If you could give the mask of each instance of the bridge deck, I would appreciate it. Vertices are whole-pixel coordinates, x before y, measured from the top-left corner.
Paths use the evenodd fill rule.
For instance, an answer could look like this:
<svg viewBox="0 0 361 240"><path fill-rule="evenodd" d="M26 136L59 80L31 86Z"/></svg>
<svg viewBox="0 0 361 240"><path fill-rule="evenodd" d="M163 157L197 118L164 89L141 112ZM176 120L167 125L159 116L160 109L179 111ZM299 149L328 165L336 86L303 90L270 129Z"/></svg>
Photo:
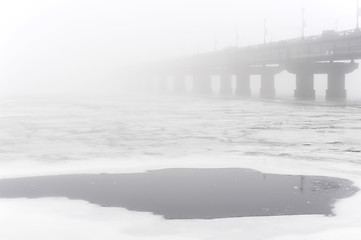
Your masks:
<svg viewBox="0 0 361 240"><path fill-rule="evenodd" d="M273 64L285 64L294 61L341 61L361 59L361 31L358 30L339 32L327 31L320 35L304 38L294 39L270 43L239 48L228 48L224 50L171 59L152 64L149 68L155 70L170 72L178 71L185 72L191 72L197 69L205 68L210 69L236 69L243 66Z"/></svg>

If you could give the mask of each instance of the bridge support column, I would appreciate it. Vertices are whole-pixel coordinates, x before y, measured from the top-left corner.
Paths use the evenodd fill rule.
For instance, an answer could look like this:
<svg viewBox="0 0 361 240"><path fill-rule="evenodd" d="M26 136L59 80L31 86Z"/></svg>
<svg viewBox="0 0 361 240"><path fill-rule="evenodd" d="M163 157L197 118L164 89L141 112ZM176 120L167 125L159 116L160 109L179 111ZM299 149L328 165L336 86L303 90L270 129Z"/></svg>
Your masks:
<svg viewBox="0 0 361 240"><path fill-rule="evenodd" d="M232 75L229 73L224 73L221 75L220 86L220 95L224 96L228 96L233 95L232 84Z"/></svg>
<svg viewBox="0 0 361 240"><path fill-rule="evenodd" d="M167 77L165 76L159 76L158 79L158 92L161 94L165 94L167 91Z"/></svg>
<svg viewBox="0 0 361 240"><path fill-rule="evenodd" d="M295 62L287 66L287 70L292 73L296 74L296 85L295 97L303 99L315 99L314 80L314 74L328 74L328 88L326 91L326 100L341 100L346 98L345 79L346 74L350 73L357 69L359 65L352 61L351 63L339 62L323 62L319 63L315 62Z"/></svg>
<svg viewBox="0 0 361 240"><path fill-rule="evenodd" d="M266 98L274 98L275 96L275 73L266 69L262 72L261 77L261 83L260 96Z"/></svg>
<svg viewBox="0 0 361 240"><path fill-rule="evenodd" d="M297 98L305 100L314 100L315 98L314 79L314 73L311 71L302 71L302 70L297 73L296 74L296 89L294 95Z"/></svg>
<svg viewBox="0 0 361 240"><path fill-rule="evenodd" d="M193 93L196 94L205 95L209 95L212 93L211 84L211 75L207 73L205 73L201 72L203 73L198 73L194 75L193 88Z"/></svg>
<svg viewBox="0 0 361 240"><path fill-rule="evenodd" d="M334 71L328 74L328 87L326 91L326 100L339 100L346 99L347 95L347 93L345 87L345 82L346 74L343 72L338 72Z"/></svg>
<svg viewBox="0 0 361 240"><path fill-rule="evenodd" d="M241 72L236 75L236 89L235 94L238 96L251 96L250 79L250 74L247 72Z"/></svg>
<svg viewBox="0 0 361 240"><path fill-rule="evenodd" d="M316 72L317 67L316 63L310 62L295 62L288 64L286 67L287 71L296 75L296 88L294 94L295 97L299 99L306 100L314 100L315 98L314 79L314 75Z"/></svg>
<svg viewBox="0 0 361 240"><path fill-rule="evenodd" d="M177 94L185 94L186 92L186 80L184 75L175 75L173 79L174 79L174 92Z"/></svg>
<svg viewBox="0 0 361 240"><path fill-rule="evenodd" d="M347 92L345 86L346 74L350 73L357 69L358 68L358 64L354 62L348 63L334 62L330 62L332 63L324 63L326 66L328 74L328 87L326 91L326 100L342 100L346 99L347 95Z"/></svg>

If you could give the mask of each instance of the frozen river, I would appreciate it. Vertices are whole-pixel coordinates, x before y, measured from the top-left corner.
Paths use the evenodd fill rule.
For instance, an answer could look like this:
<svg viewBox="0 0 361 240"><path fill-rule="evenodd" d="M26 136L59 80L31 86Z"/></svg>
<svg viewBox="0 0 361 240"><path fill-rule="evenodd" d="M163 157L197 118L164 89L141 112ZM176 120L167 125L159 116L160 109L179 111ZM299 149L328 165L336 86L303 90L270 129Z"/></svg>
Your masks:
<svg viewBox="0 0 361 240"><path fill-rule="evenodd" d="M270 101L257 99L241 100L236 98L150 97L14 97L2 98L0 102L0 178L9 178L51 175L101 173L139 173L149 170L176 168L245 168L270 173L302 175L314 175L345 178L354 182L355 186L361 188L361 100L350 100L346 103L300 102L285 98ZM314 215L217 219L213 220L167 220L151 213L130 211L122 208L103 208L83 200L70 200L64 197L32 199L0 199L0 239L95 239L270 239L274 240L285 239L361 239L361 195L358 193L352 197L338 201L334 209L335 216Z"/></svg>

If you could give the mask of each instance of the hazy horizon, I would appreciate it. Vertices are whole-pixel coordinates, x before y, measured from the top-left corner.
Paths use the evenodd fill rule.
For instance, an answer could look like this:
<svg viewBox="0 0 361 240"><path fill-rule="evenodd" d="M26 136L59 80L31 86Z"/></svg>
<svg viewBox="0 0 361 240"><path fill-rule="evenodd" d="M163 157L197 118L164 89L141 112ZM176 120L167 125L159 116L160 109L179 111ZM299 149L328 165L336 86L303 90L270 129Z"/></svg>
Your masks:
<svg viewBox="0 0 361 240"><path fill-rule="evenodd" d="M305 9L306 29L305 36L319 34L324 30L332 29L341 31L356 28L356 1L347 2L338 0L330 1L285 1L279 0L273 1L259 0L255 1L215 0L211 1L199 0L188 1L180 0L167 1L163 0L140 0L130 1L100 0L52 1L38 0L34 1L16 0L0 3L0 47L1 51L0 62L2 66L0 82L0 94L37 93L64 93L99 92L103 93L121 91L127 84L122 83L121 67L130 64L183 55L210 51L236 45L236 37L238 33L238 46L244 46L263 43L264 18L267 26L267 42L301 37L302 9ZM278 76L278 92L288 93L294 84L293 75ZM349 76L347 83L350 94L357 96L356 88L361 87L357 78L361 77L359 70ZM321 91L325 89L325 81L317 82ZM254 89L255 94L259 91Z"/></svg>

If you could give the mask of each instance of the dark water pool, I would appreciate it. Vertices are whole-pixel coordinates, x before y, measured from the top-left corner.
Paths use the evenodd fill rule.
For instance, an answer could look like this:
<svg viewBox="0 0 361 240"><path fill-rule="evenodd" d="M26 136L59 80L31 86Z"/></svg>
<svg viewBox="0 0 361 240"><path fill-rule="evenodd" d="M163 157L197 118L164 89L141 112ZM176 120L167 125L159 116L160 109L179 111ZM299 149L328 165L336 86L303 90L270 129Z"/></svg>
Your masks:
<svg viewBox="0 0 361 240"><path fill-rule="evenodd" d="M0 198L30 198L63 197L83 200L106 207L120 207L135 211L150 212L168 219L207 219L260 216L296 215L317 214L332 215L332 209L336 200L349 197L359 190L348 180L328 177L283 175L273 174L264 174L250 169L167 169L143 173L127 174L102 174L70 175L8 179L0 180Z"/></svg>

